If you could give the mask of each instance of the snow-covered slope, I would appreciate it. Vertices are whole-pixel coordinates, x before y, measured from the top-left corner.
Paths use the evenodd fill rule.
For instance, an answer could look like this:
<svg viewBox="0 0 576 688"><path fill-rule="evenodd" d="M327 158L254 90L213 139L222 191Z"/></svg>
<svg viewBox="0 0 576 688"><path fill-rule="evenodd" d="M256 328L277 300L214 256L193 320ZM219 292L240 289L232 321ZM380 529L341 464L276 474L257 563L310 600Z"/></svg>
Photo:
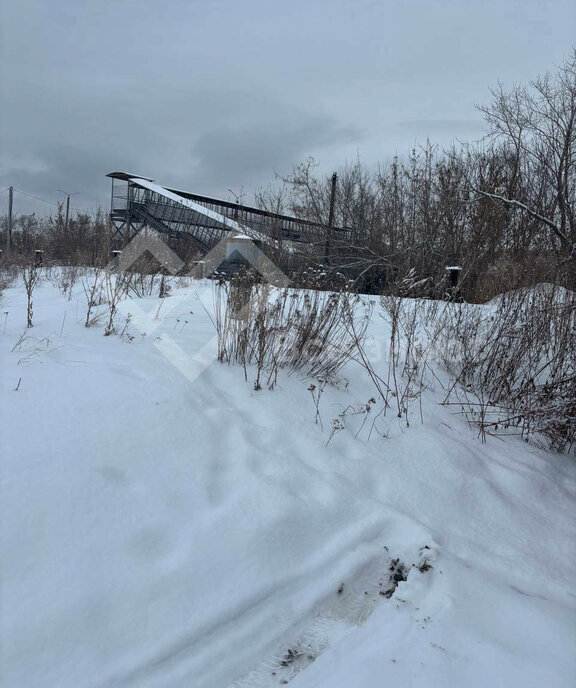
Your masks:
<svg viewBox="0 0 576 688"><path fill-rule="evenodd" d="M153 297L127 303L123 312L150 311L147 330L129 323L124 336L104 337L102 328L84 328L85 297L78 285L69 301L47 282L36 290L34 328L25 331L25 297L20 287L5 290L0 311L0 447L2 458L1 517L1 686L17 687L102 688L106 687L203 688L273 686L290 681L294 687L367 688L394 685L432 687L539 686L566 688L576 675L575 517L576 471L573 459L547 453L512 438L481 443L459 414L438 404L441 390L428 390L423 397L424 424L415 420L408 429L392 416L382 419L378 432L356 434L361 420L329 438L333 420L347 407L365 403L375 393L361 368L352 362L344 371L349 387L326 388L319 405L322 424L317 423L308 381L283 375L276 390L254 392L241 369L214 363L187 376L174 352L208 361L215 350L209 283L193 282L162 301ZM376 351L385 352L388 333L386 322L375 316L370 331Z"/></svg>

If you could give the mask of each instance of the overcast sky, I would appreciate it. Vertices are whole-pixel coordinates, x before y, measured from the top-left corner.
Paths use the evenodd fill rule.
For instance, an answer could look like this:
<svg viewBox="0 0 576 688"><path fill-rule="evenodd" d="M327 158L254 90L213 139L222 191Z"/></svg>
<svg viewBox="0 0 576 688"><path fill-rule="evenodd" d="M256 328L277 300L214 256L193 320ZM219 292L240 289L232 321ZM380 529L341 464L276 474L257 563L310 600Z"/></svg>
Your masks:
<svg viewBox="0 0 576 688"><path fill-rule="evenodd" d="M482 121L474 106L488 98L488 89L500 79L506 85L527 80L561 63L576 41L576 3L572 0L282 0L0 0L0 191L12 183L17 190L54 202L63 197L57 189L80 193L71 201L76 208L109 207L109 170L123 170L151 177L160 183L225 198L244 189L246 203L252 202L254 189L274 180L274 171L285 174L297 163L312 154L326 173L358 157L372 165L429 138L445 146L455 138L469 140L482 136ZM15 211L48 212L54 208L16 192ZM7 193L0 193L0 212L6 212Z"/></svg>

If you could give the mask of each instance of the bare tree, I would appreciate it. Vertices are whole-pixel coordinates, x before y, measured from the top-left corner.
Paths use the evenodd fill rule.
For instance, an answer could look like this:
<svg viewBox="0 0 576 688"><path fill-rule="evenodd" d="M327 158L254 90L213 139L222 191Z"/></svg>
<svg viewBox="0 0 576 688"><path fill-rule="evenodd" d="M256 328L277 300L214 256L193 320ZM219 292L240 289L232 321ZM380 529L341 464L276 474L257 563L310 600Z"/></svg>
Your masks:
<svg viewBox="0 0 576 688"><path fill-rule="evenodd" d="M496 201L522 210L548 227L562 250L573 256L576 248L576 48L554 75L547 74L530 82L528 86L517 86L506 92L501 84L492 93L492 100L488 105L479 107L490 127L489 138L504 145L513 153L514 169L507 193L494 193L481 188L476 189L479 193Z"/></svg>

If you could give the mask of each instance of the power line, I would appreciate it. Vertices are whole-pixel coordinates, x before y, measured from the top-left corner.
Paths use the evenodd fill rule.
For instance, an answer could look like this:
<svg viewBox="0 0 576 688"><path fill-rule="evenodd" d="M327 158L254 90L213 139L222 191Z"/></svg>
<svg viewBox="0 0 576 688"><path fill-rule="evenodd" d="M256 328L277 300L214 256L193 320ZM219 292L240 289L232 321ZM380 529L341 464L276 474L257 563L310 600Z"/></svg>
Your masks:
<svg viewBox="0 0 576 688"><path fill-rule="evenodd" d="M42 198L13 187L13 191L28 197L59 208L59 203ZM77 208L77 207L70 206L70 210L79 213L87 213L86 209ZM7 188L1 190L0 193L4 193L10 189L10 187L5 187Z"/></svg>
<svg viewBox="0 0 576 688"><path fill-rule="evenodd" d="M15 188L14 189L15 191L23 195L34 199L54 206L58 207L59 204L55 202L44 199L28 193Z"/></svg>

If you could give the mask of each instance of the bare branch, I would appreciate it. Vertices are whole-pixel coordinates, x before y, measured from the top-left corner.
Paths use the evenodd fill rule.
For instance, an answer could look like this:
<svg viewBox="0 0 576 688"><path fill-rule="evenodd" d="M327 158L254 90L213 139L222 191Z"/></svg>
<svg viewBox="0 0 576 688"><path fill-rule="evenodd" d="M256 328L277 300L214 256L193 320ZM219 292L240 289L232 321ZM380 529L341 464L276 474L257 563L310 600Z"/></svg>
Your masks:
<svg viewBox="0 0 576 688"><path fill-rule="evenodd" d="M540 221L551 229L561 242L563 246L573 254L575 251L576 247L571 244L568 238L554 222L538 213L519 201L506 198L500 195L473 188L473 191L483 196L521 209L527 212L532 217Z"/></svg>

